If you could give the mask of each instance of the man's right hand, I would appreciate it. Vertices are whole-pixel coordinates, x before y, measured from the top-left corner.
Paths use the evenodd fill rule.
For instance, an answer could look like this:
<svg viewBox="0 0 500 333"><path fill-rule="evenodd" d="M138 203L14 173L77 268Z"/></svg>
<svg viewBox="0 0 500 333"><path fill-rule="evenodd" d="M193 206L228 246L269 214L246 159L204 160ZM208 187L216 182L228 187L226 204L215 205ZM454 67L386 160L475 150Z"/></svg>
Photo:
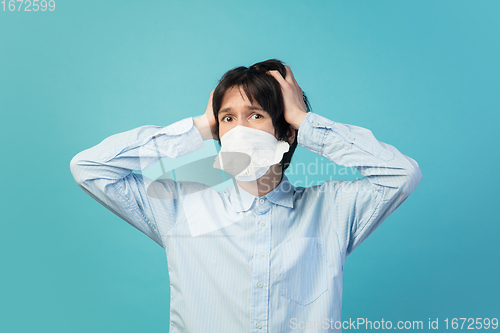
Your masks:
<svg viewBox="0 0 500 333"><path fill-rule="evenodd" d="M213 139L215 140L216 138L214 134L216 129L217 124L213 112L212 103L214 90L212 90L207 106L205 113L201 116L193 119L193 124L199 131L203 139L204 140Z"/></svg>

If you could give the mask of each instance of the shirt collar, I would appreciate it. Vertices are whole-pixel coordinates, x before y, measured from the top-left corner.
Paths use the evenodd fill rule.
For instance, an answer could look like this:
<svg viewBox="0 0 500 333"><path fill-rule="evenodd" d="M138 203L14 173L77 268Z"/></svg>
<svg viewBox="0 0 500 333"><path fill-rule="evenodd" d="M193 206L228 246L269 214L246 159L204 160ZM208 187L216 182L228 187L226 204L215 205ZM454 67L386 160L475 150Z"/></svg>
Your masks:
<svg viewBox="0 0 500 333"><path fill-rule="evenodd" d="M270 192L263 197L278 205L285 206L283 207L293 208L293 197L295 192L295 188L289 181L286 175L284 173L282 179L278 186ZM249 210L257 197L242 189L235 181L236 185L231 192L231 199L232 205L234 210L238 212L244 212Z"/></svg>

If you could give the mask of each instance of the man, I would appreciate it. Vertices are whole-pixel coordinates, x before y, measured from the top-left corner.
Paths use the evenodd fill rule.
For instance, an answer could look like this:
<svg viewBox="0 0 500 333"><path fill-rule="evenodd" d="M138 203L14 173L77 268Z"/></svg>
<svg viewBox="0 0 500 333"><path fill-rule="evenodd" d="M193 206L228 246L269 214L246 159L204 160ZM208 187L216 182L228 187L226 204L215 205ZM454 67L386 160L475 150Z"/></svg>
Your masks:
<svg viewBox="0 0 500 333"><path fill-rule="evenodd" d="M171 290L170 332L288 332L307 328L308 332L340 331L343 268L346 257L390 214L409 196L422 178L418 164L392 146L378 141L368 129L332 121L308 111L307 101L290 68L277 60L268 60L247 68L240 67L227 72L211 95L205 114L197 119L187 118L166 127L146 126L111 136L96 146L75 156L71 162L71 169L77 183L99 202L147 235L165 249L168 261ZM236 180L235 185L218 192L203 184L162 179L153 182L131 171L148 169L161 158L177 158L203 148L203 140L219 139L222 145L214 166L232 173ZM327 181L320 185L306 188L292 186L284 174L297 144L325 157L339 165L357 168L365 177L352 181Z"/></svg>

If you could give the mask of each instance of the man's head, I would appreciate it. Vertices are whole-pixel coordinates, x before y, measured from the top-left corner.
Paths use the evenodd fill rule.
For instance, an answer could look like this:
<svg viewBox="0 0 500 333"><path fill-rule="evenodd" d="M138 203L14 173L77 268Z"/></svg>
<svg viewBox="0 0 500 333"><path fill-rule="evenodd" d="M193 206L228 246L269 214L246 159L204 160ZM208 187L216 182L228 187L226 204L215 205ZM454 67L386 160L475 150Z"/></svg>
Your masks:
<svg viewBox="0 0 500 333"><path fill-rule="evenodd" d="M216 133L220 144L220 137L237 125L252 127L273 134L277 139L289 142L291 148L284 155L281 163L283 172L289 165L297 144L297 137L296 132L284 119L284 103L280 84L270 75L265 73L270 70L277 70L285 78L286 70L282 62L273 58L263 62L257 63L249 67L237 67L225 73L222 77L213 94L213 106L214 116L217 122ZM311 108L304 93L303 96L308 112Z"/></svg>

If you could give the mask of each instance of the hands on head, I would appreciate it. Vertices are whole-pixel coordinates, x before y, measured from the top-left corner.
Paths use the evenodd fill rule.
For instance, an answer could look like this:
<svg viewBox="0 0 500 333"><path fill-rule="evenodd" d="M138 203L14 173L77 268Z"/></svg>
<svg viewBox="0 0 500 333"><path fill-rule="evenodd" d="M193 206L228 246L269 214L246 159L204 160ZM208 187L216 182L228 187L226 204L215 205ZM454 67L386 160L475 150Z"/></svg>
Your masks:
<svg viewBox="0 0 500 333"><path fill-rule="evenodd" d="M300 125L305 118L307 110L306 105L303 98L303 94L302 90L295 79L291 69L288 65L285 65L286 71L286 76L284 79L277 69L266 72L270 75L272 75L281 86L284 103L284 115L285 119L295 130L299 129Z"/></svg>
<svg viewBox="0 0 500 333"><path fill-rule="evenodd" d="M285 79L277 70L271 70L266 73L270 75L280 84L282 90L284 106L284 116L286 121L293 129L298 130L307 113L306 105L303 98L303 94L302 90L295 79L291 68L287 65L285 65L286 71L286 75ZM193 119L194 125L199 131L204 140L212 139L217 140L215 133L217 132L217 123L213 111L212 105L214 90L211 92L205 113L201 117Z"/></svg>
<svg viewBox="0 0 500 333"><path fill-rule="evenodd" d="M217 123L215 119L212 104L214 89L211 92L205 113L200 117L193 119L193 124L199 131L204 141L205 140L212 139L216 140L217 139L215 135Z"/></svg>

